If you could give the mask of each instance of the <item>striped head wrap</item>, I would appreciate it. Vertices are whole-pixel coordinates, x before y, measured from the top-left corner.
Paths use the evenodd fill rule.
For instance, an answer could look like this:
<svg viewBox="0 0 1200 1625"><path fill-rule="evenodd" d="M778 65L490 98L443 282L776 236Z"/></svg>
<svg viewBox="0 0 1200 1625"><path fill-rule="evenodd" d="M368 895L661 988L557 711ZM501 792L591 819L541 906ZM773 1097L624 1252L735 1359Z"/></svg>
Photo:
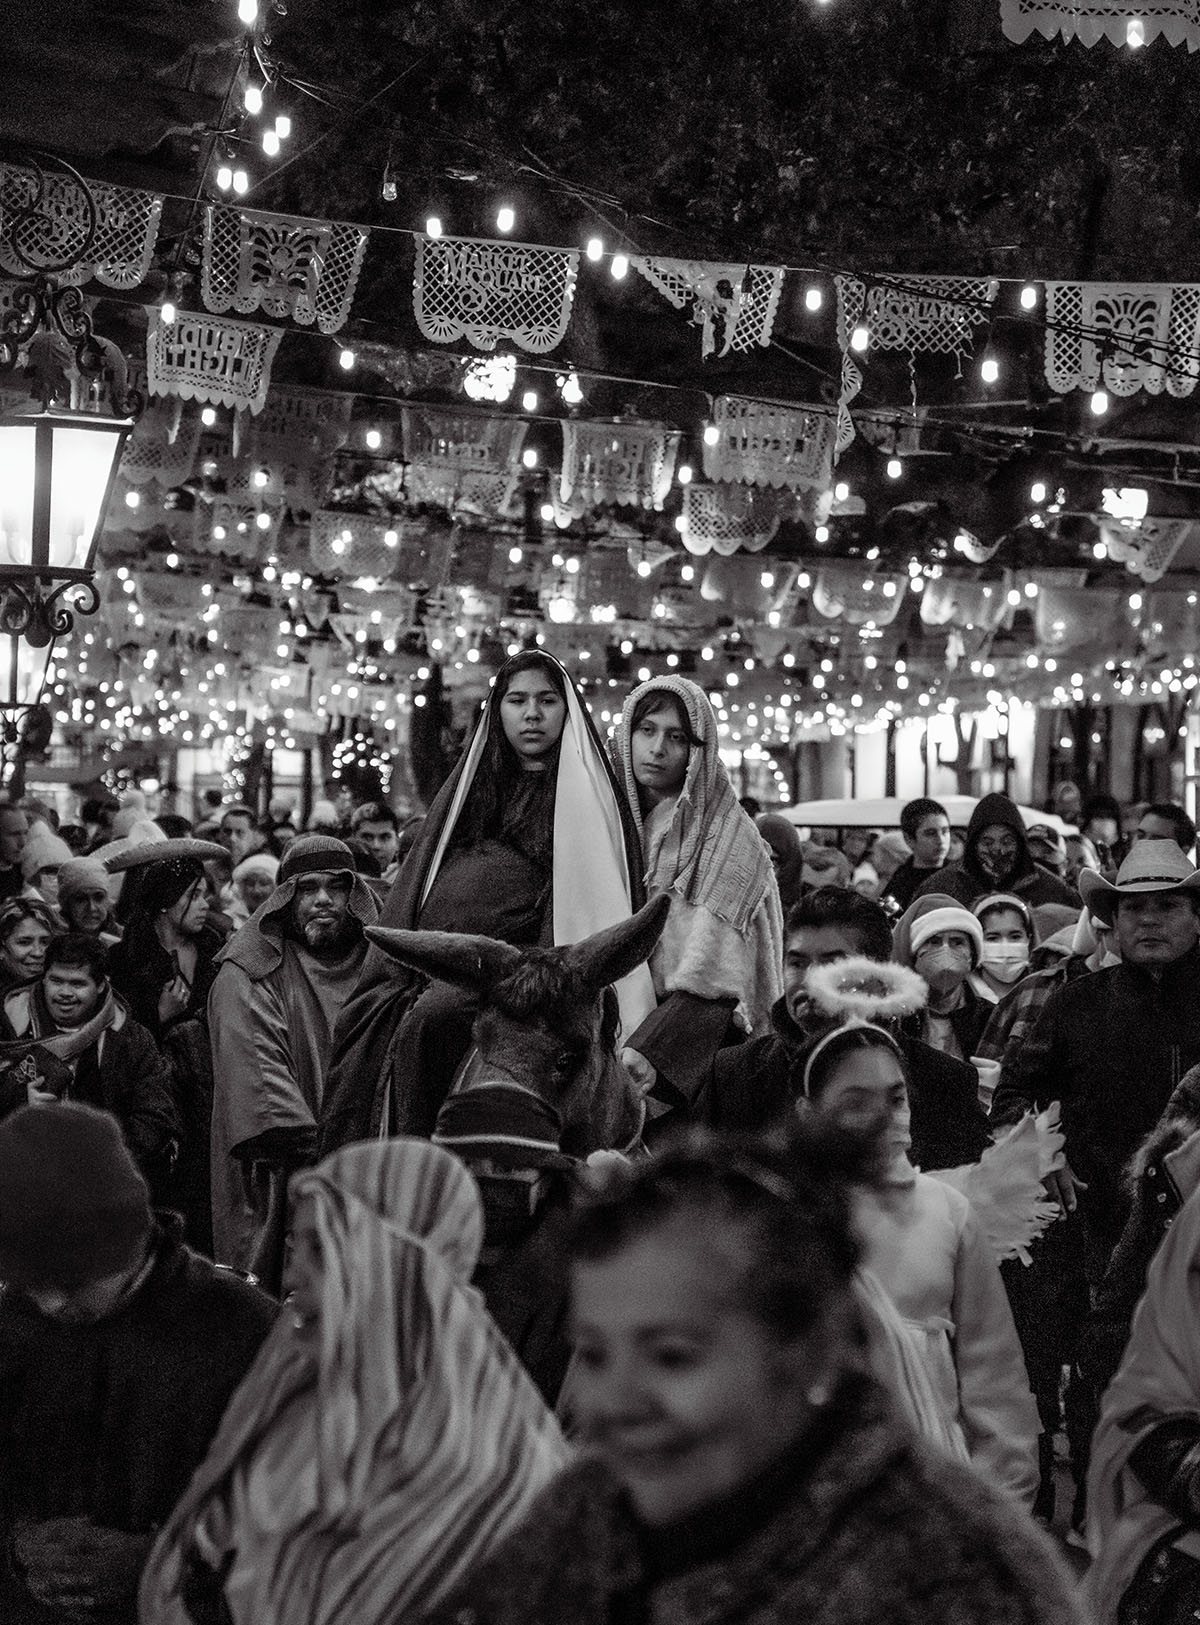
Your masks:
<svg viewBox="0 0 1200 1625"><path fill-rule="evenodd" d="M241 1568L238 1615L262 1625L379 1625L420 1617L450 1591L513 1527L568 1454L558 1425L469 1284L482 1241L481 1203L469 1173L451 1153L423 1141L398 1139L352 1145L296 1176L291 1190L315 1227L322 1262L317 1350L297 1339L290 1315L283 1314L231 1402L206 1460L157 1541L142 1579L139 1611L158 1625L190 1625L179 1591L187 1555L200 1542L220 1560L254 1548L255 1561ZM243 1492L252 1468L259 1486L271 1461L286 1462L300 1430L316 1444L316 1503L290 1528L280 1528L276 1505L287 1504L288 1483L269 1506ZM213 1530L222 1531L223 1548L213 1552Z"/></svg>

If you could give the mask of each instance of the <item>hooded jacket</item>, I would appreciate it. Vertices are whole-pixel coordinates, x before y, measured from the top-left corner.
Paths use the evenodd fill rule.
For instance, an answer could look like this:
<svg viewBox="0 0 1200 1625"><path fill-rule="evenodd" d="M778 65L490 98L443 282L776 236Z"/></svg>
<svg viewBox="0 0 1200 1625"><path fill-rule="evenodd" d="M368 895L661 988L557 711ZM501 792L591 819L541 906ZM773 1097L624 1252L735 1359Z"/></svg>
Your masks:
<svg viewBox="0 0 1200 1625"><path fill-rule="evenodd" d="M917 897L933 892L947 894L968 909L979 897L1000 891L1011 892L1032 908L1048 903L1059 903L1078 908L1080 898L1075 890L1036 864L1030 851L1020 811L1009 796L993 792L980 800L969 822L963 859L934 872L916 891ZM1000 883L986 874L979 863L977 846L984 830L996 824L1011 830L1018 839L1018 854L1014 871Z"/></svg>
<svg viewBox="0 0 1200 1625"><path fill-rule="evenodd" d="M698 1118L712 1128L734 1132L759 1132L792 1110L802 1093L803 1059L819 1028L809 1031L793 1020L782 997L772 1010L772 1033L719 1051L696 1109ZM903 1033L897 1037L904 1057L909 1086L913 1163L925 1170L960 1166L977 1160L990 1142L987 1121L978 1102L975 1069Z"/></svg>

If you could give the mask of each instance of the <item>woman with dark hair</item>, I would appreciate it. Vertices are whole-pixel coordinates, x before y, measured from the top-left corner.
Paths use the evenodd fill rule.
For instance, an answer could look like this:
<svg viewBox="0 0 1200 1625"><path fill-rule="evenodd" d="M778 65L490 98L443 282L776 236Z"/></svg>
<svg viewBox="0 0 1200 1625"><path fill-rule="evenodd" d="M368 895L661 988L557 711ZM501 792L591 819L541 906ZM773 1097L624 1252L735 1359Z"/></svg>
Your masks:
<svg viewBox="0 0 1200 1625"><path fill-rule="evenodd" d="M649 1084L656 1074L655 1095L664 1110L693 1099L721 1045L768 1030L771 1008L782 992L782 910L768 845L738 801L720 754L717 722L704 690L689 680L666 675L639 686L627 699L618 736L624 786L637 821L648 896L666 892L672 902L667 924L649 962L659 1007L628 1040L632 1061Z"/></svg>
<svg viewBox="0 0 1200 1625"><path fill-rule="evenodd" d="M636 830L593 725L565 669L549 655L533 649L514 656L499 671L467 750L434 802L390 892L379 926L478 934L518 946L573 943L630 916L644 900ZM476 1006L472 994L439 981L420 989L418 978L372 947L359 982L338 1021L321 1122L322 1152L382 1133L429 1135L458 1067L468 1055ZM623 1033L631 1034L654 1004L649 973L641 966L616 986Z"/></svg>
<svg viewBox="0 0 1200 1625"><path fill-rule="evenodd" d="M52 937L63 930L49 904L39 897L17 897L0 906L0 994L6 993L17 986L36 979L42 972L46 947Z"/></svg>
<svg viewBox="0 0 1200 1625"><path fill-rule="evenodd" d="M926 1452L866 1371L854 1280L859 1250L847 1191L826 1145L808 1132L788 1146L694 1135L647 1163L615 1169L577 1218L570 1249L573 1329L577 1356L571 1399L588 1450L553 1481L518 1529L425 1625L613 1625L654 1620L667 1625L792 1625L1072 1625L1079 1617L1052 1547L1009 1502L960 1464Z"/></svg>

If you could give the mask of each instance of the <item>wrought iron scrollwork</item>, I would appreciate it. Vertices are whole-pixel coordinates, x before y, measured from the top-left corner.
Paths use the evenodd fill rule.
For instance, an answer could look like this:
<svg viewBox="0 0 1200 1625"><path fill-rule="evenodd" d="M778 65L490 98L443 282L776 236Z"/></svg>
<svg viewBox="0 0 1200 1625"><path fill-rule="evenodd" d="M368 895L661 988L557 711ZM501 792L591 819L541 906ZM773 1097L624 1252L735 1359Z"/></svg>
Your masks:
<svg viewBox="0 0 1200 1625"><path fill-rule="evenodd" d="M89 616L96 613L100 605L100 594L93 580L83 575L55 583L48 592L43 591L43 584L34 579L2 582L4 596L0 603L0 632L22 638L33 648L44 648L54 639L68 635L73 629L76 615Z"/></svg>

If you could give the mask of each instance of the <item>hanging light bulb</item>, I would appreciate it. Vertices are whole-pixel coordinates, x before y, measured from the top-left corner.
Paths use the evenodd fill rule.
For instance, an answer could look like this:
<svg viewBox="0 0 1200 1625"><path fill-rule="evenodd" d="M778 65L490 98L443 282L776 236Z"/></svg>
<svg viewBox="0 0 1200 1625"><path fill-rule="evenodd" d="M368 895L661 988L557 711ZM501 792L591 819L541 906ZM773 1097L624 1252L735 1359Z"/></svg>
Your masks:
<svg viewBox="0 0 1200 1625"><path fill-rule="evenodd" d="M813 286L807 289L805 295L805 307L809 312L814 313L820 310L823 304L823 294L821 288Z"/></svg>
<svg viewBox="0 0 1200 1625"><path fill-rule="evenodd" d="M903 466L899 457L893 456L888 461L886 467L886 471L889 478L894 479L899 479L903 472Z"/></svg>
<svg viewBox="0 0 1200 1625"><path fill-rule="evenodd" d="M177 310L174 302L169 299L164 299L160 311L160 320L165 325L173 325L177 317Z"/></svg>
<svg viewBox="0 0 1200 1625"><path fill-rule="evenodd" d="M228 163L222 163L218 168L216 174L216 184L221 191L229 191L233 184L233 169Z"/></svg>
<svg viewBox="0 0 1200 1625"><path fill-rule="evenodd" d="M602 259L604 251L603 240L596 235L588 239L585 252L589 261L597 262Z"/></svg>
<svg viewBox="0 0 1200 1625"><path fill-rule="evenodd" d="M980 374L983 382L990 385L996 383L999 378L999 361L993 356L989 355L984 357L980 369Z"/></svg>
<svg viewBox="0 0 1200 1625"><path fill-rule="evenodd" d="M705 445L711 446L715 446L719 443L720 437L720 431L716 424L709 423L705 425L703 433L703 440Z"/></svg>
<svg viewBox="0 0 1200 1625"><path fill-rule="evenodd" d="M613 279L619 281L625 278L629 269L629 261L627 256L621 252L613 255L610 267L610 271Z"/></svg>
<svg viewBox="0 0 1200 1625"><path fill-rule="evenodd" d="M382 198L385 202L393 203L397 200L398 192L397 180L389 164L385 169L381 187Z"/></svg>
<svg viewBox="0 0 1200 1625"><path fill-rule="evenodd" d="M1041 481L1037 481L1031 486L1030 493L1030 498L1035 504L1039 504L1045 501L1047 493L1047 489L1045 483Z"/></svg>
<svg viewBox="0 0 1200 1625"><path fill-rule="evenodd" d="M258 0L239 0L237 11L239 21L248 27L253 25L258 19Z"/></svg>
<svg viewBox="0 0 1200 1625"><path fill-rule="evenodd" d="M1037 306L1038 294L1036 287L1031 284L1027 284L1022 287L1020 298L1021 308L1030 312Z"/></svg>
<svg viewBox="0 0 1200 1625"><path fill-rule="evenodd" d="M1128 20L1126 28L1126 45L1132 49L1141 48L1145 43L1145 29L1143 19L1135 17Z"/></svg>
<svg viewBox="0 0 1200 1625"><path fill-rule="evenodd" d="M677 481L681 485L685 485L690 484L694 476L694 472L690 464L684 463L679 465L676 474Z"/></svg>
<svg viewBox="0 0 1200 1625"><path fill-rule="evenodd" d="M870 338L869 329L862 325L854 327L850 340L850 348L859 353L865 352L869 346Z"/></svg>
<svg viewBox="0 0 1200 1625"><path fill-rule="evenodd" d="M280 138L274 128L267 128L262 135L262 147L265 154L270 157L278 156L281 146Z"/></svg>
<svg viewBox="0 0 1200 1625"><path fill-rule="evenodd" d="M341 348L339 355L339 364L342 369L347 371L352 370L356 363L356 354L352 349L346 348Z"/></svg>
<svg viewBox="0 0 1200 1625"><path fill-rule="evenodd" d="M249 178L245 169L239 167L233 171L232 184L234 193L239 196L244 196L249 188Z"/></svg>
<svg viewBox="0 0 1200 1625"><path fill-rule="evenodd" d="M512 231L515 225L515 211L511 206L505 205L498 210L496 218L497 229L502 233L506 234Z"/></svg>
<svg viewBox="0 0 1200 1625"><path fill-rule="evenodd" d="M432 239L439 239L443 234L443 224L439 216L430 213L425 222L426 235Z"/></svg>
<svg viewBox="0 0 1200 1625"><path fill-rule="evenodd" d="M521 402L523 410L530 413L538 411L539 399L537 392L530 388L523 393Z"/></svg>
<svg viewBox="0 0 1200 1625"><path fill-rule="evenodd" d="M1093 415L1102 416L1107 413L1110 404L1107 392L1102 389L1098 389L1092 395L1090 401L1090 409Z"/></svg>
<svg viewBox="0 0 1200 1625"><path fill-rule="evenodd" d="M275 121L275 130L281 142L289 139L292 133L292 120L289 114L278 114Z"/></svg>
<svg viewBox="0 0 1200 1625"><path fill-rule="evenodd" d="M244 104L246 112L254 116L261 114L263 107L263 90L261 86L251 82L247 84L244 94Z"/></svg>
<svg viewBox="0 0 1200 1625"><path fill-rule="evenodd" d="M522 464L528 469L532 469L536 467L539 459L537 450L533 447L526 447L522 453Z"/></svg>

